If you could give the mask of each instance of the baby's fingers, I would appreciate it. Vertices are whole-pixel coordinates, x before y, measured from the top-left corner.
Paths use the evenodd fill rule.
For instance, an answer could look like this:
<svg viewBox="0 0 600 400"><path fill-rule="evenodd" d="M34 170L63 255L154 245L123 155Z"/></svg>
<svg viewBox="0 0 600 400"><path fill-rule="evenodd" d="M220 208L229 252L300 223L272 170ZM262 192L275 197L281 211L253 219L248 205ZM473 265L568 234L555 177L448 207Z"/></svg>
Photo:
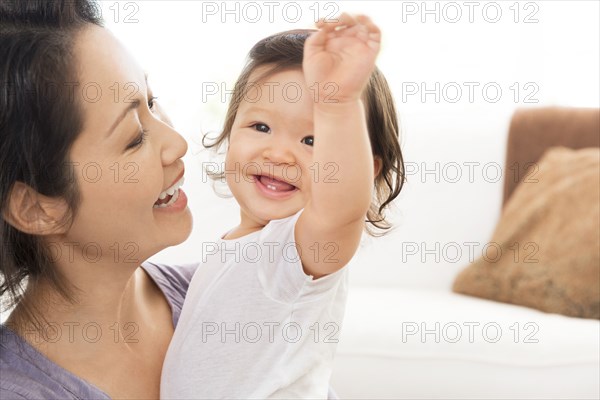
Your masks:
<svg viewBox="0 0 600 400"><path fill-rule="evenodd" d="M369 39L369 33L366 27L362 25L358 24L350 27L347 27L327 33L328 38L333 39L333 38L352 37L356 37L362 41L366 43Z"/></svg>
<svg viewBox="0 0 600 400"><path fill-rule="evenodd" d="M305 46L305 57L319 51L323 51L327 42L327 34L324 30L320 30L311 34L306 41Z"/></svg>
<svg viewBox="0 0 600 400"><path fill-rule="evenodd" d="M381 40L381 32L379 28L369 17L362 15L352 16L346 13L342 13L335 21L327 21L324 19L318 20L317 25L321 31L327 33L327 37L332 39L336 37L349 36L355 36L372 48L377 49L379 48Z"/></svg>
<svg viewBox="0 0 600 400"><path fill-rule="evenodd" d="M334 20L321 19L316 23L317 27L323 30L328 31L338 30L347 28L353 26L357 24L357 20L352 16L346 13L343 13Z"/></svg>
<svg viewBox="0 0 600 400"><path fill-rule="evenodd" d="M359 15L356 17L356 21L361 24L365 26L366 26L369 31L369 33L373 33L380 34L381 32L379 28L368 16L364 15Z"/></svg>
<svg viewBox="0 0 600 400"><path fill-rule="evenodd" d="M369 41L377 43L381 43L381 31L379 27L375 24L373 22L368 16L360 15L355 18L359 23L367 28L369 36Z"/></svg>

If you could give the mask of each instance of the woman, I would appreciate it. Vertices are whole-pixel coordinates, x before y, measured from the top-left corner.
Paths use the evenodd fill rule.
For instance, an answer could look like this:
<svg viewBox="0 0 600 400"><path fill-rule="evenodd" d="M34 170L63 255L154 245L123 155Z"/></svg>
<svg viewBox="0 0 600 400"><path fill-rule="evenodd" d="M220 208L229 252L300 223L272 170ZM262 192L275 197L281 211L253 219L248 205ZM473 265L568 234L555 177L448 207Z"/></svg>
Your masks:
<svg viewBox="0 0 600 400"><path fill-rule="evenodd" d="M185 170L181 159L188 149L185 140L162 119L143 71L119 43L103 26L93 3L83 0L32 1L0 1L0 207L1 213L0 294L11 299L16 307L0 332L0 398L158 398L162 364L194 266L176 268L146 264L142 268L139 263L166 247L182 243L191 231L192 221L184 193L177 189ZM26 291L19 290L27 277Z"/></svg>

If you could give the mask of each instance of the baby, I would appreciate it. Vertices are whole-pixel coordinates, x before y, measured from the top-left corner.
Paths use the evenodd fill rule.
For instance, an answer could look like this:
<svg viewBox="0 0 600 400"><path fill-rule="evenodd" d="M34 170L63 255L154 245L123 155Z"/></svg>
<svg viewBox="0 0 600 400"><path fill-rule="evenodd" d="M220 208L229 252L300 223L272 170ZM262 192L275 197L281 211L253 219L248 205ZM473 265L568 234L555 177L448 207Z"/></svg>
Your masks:
<svg viewBox="0 0 600 400"><path fill-rule="evenodd" d="M342 14L335 23L320 21L318 31L298 30L277 34L260 41L250 51L248 64L237 81L222 133L210 147L227 145L224 177L241 210L241 222L211 247L206 259L192 279L182 312L164 363L160 396L167 399L202 398L327 398L333 359L344 312L347 289L347 266L357 249L366 221L378 229L389 229L383 211L400 192L404 175L403 162L398 140L398 125L392 98L383 75L376 68L374 63L380 47L380 30L368 17Z"/></svg>

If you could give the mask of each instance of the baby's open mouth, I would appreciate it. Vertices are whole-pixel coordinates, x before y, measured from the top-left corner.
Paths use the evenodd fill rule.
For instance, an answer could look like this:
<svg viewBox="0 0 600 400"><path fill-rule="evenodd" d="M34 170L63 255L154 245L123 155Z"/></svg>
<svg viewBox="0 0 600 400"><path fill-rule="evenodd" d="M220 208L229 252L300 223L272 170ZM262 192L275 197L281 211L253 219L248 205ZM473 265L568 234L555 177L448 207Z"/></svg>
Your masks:
<svg viewBox="0 0 600 400"><path fill-rule="evenodd" d="M163 208L168 207L176 202L179 197L180 192L179 189L184 183L184 177L183 177L172 186L168 188L164 191L160 193L159 197L154 204L153 208Z"/></svg>
<svg viewBox="0 0 600 400"><path fill-rule="evenodd" d="M262 175L255 175L255 179L259 181L263 186L272 191L277 192L288 192L296 190L295 186L288 183L268 176Z"/></svg>

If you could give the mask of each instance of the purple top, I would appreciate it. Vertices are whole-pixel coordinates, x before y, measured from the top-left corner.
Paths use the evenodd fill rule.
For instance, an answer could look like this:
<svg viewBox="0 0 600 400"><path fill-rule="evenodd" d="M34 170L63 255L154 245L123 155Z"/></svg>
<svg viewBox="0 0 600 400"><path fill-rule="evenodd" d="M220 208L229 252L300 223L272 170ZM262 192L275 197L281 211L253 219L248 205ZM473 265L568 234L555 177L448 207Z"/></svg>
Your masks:
<svg viewBox="0 0 600 400"><path fill-rule="evenodd" d="M4 325L0 325L0 400L17 399L111 399L108 395L98 388L52 362L12 331ZM183 266L170 266L146 262L141 266L149 275L161 290L165 296L171 308L174 327L177 324L190 281L199 264L194 264Z"/></svg>

